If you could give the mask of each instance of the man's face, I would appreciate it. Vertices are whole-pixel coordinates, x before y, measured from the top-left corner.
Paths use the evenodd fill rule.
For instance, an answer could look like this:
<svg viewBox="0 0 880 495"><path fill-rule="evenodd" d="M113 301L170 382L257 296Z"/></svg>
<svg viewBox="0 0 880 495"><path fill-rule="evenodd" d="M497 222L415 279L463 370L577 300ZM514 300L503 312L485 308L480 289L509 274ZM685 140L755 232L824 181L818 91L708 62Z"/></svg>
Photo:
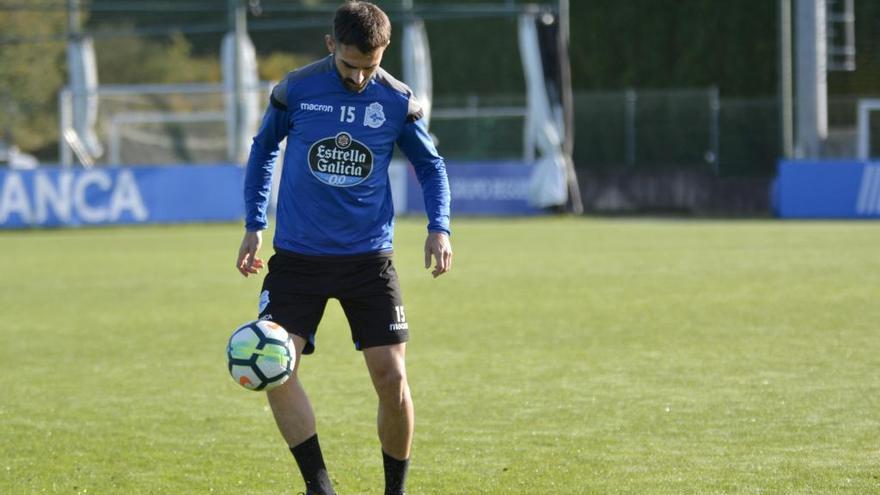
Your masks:
<svg viewBox="0 0 880 495"><path fill-rule="evenodd" d="M359 92L363 90L367 83L380 65L386 47L380 47L370 53L364 54L355 46L336 43L332 36L328 35L325 38L328 50L335 55L335 64L346 88L354 92Z"/></svg>

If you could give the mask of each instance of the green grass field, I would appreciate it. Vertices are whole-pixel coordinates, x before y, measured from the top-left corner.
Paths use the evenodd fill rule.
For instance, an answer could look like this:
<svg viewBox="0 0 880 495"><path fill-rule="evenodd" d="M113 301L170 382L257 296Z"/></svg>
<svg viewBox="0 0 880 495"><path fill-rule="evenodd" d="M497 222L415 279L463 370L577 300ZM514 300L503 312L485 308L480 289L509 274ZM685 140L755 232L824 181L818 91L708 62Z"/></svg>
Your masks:
<svg viewBox="0 0 880 495"><path fill-rule="evenodd" d="M396 258L413 335L408 362L418 420L408 492L419 494L742 493L880 493L880 223L546 219L505 221L465 219L454 222L454 272L434 281L422 267L423 221L405 220L398 225ZM226 373L224 349L232 329L255 316L260 279L243 279L233 268L241 227L225 225L0 232L0 369L0 494L293 494L303 489L293 460L276 431L263 394L241 390ZM318 413L318 427L331 475L340 494L382 494L381 456L375 433L375 398L360 354L353 350L341 308L331 302L318 335L318 353L305 359L300 372Z"/></svg>

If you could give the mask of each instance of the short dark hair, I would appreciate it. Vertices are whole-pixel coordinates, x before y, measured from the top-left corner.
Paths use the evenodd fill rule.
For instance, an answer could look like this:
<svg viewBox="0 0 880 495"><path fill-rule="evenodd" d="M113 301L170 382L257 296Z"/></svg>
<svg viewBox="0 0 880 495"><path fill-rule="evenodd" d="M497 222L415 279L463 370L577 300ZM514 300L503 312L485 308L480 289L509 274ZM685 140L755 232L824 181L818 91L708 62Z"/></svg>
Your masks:
<svg viewBox="0 0 880 495"><path fill-rule="evenodd" d="M389 44L391 33L391 26L389 18L380 8L370 2L362 1L348 1L337 9L334 20L334 37L336 42L346 45L354 45L364 54L370 53Z"/></svg>

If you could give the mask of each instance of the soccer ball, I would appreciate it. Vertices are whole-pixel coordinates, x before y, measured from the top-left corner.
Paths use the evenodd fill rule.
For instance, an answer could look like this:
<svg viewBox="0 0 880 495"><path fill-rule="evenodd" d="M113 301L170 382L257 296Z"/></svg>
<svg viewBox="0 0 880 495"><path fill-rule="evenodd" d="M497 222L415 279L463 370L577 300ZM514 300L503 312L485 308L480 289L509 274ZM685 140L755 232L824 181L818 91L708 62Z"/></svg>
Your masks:
<svg viewBox="0 0 880 495"><path fill-rule="evenodd" d="M229 372L236 383L249 390L256 391L270 390L282 384L288 380L293 370L295 361L295 351L291 340L286 330L274 322L262 320L255 320L240 326L232 333L227 346L227 358Z"/></svg>

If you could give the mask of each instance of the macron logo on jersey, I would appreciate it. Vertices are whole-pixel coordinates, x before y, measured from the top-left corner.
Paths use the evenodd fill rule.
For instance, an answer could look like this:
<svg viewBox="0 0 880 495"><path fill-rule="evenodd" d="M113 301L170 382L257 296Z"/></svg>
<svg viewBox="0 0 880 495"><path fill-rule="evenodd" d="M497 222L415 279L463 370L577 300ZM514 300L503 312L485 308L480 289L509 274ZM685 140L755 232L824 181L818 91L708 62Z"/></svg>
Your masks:
<svg viewBox="0 0 880 495"><path fill-rule="evenodd" d="M335 110L333 105L322 104L306 103L304 102L299 105L301 110L331 113Z"/></svg>

